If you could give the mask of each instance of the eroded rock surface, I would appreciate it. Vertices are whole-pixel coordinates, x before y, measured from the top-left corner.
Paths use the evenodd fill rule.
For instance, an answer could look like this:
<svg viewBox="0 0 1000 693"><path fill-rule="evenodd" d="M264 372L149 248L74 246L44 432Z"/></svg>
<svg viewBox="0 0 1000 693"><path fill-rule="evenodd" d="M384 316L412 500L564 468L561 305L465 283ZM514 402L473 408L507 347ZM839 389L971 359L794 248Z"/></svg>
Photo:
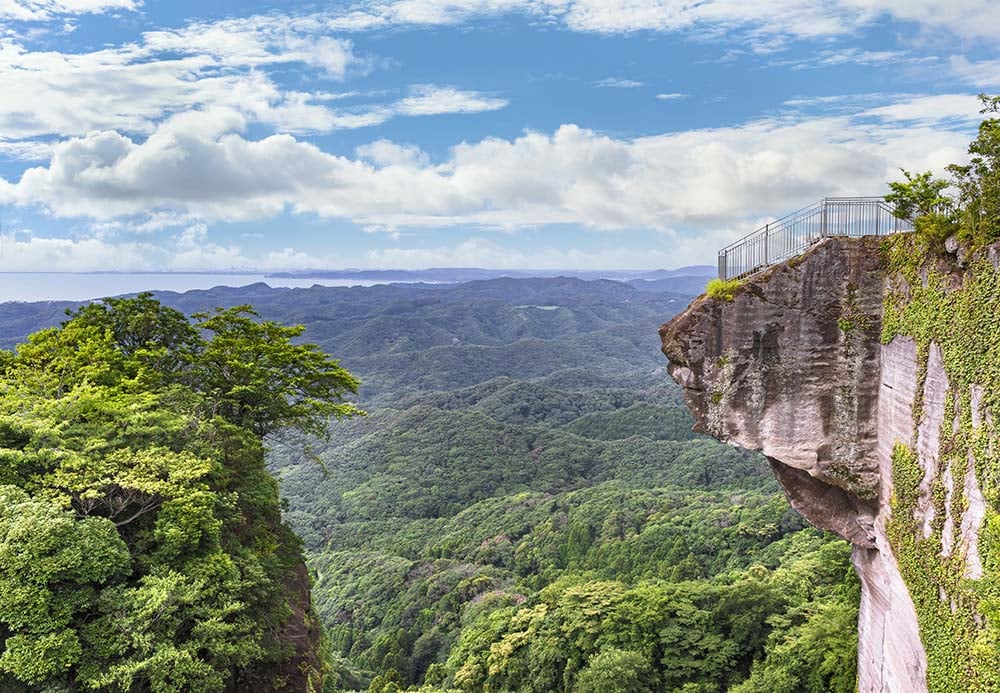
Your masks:
<svg viewBox="0 0 1000 693"><path fill-rule="evenodd" d="M874 540L871 529L878 506L879 472L876 452L882 286L876 250L868 244L829 238L798 262L785 264L748 283L731 302L702 298L661 329L664 353L670 358L670 373L684 388L699 429L742 448L758 450L779 464L807 474L778 474L794 487L808 478L830 488L817 496L818 486L803 494L790 487L792 504L814 523L850 537L853 543L871 548ZM825 494L836 495L837 503L824 502Z"/></svg>
<svg viewBox="0 0 1000 693"><path fill-rule="evenodd" d="M886 279L879 263L878 239L830 239L818 243L805 255L746 282L732 302L701 298L660 330L664 351L670 361L670 373L685 389L686 399L696 418L696 428L739 447L761 451L768 459L791 504L814 525L836 532L854 545L853 562L863 584L859 622L859 690L925 692L927 667L914 607L885 534L891 490L893 445L913 441L913 406L918 377L914 343L900 337L884 348L879 339ZM929 368L924 393L929 406L948 385L941 368L938 374ZM930 429L939 424L944 409L931 411L929 429L920 436L925 448L920 458L935 466Z"/></svg>

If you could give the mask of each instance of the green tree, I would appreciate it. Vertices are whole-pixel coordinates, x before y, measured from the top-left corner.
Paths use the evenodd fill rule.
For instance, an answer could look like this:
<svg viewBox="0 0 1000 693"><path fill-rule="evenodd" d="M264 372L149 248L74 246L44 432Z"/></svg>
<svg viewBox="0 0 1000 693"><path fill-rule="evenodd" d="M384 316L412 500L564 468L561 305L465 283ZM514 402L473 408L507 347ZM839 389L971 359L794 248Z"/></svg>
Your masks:
<svg viewBox="0 0 1000 693"><path fill-rule="evenodd" d="M963 236L974 243L986 243L1000 237L1000 118L990 116L980 123L977 137L969 146L970 159L968 164L960 165L956 164L948 167L958 191L958 201L961 209L960 220ZM980 93L983 114L994 114L1000 112L1000 97L991 97Z"/></svg>
<svg viewBox="0 0 1000 693"><path fill-rule="evenodd" d="M196 327L211 334L211 339L205 343L193 359L192 382L207 395L216 413L262 437L285 427L320 435L325 433L329 417L344 418L362 413L357 407L344 399L346 395L357 392L358 381L335 360L328 356L315 344L292 342L305 331L303 326L284 326L271 321L258 321L256 313L248 305L195 314Z"/></svg>
<svg viewBox="0 0 1000 693"><path fill-rule="evenodd" d="M78 630L82 622L95 609L100 587L131 571L131 560L127 547L109 520L95 517L78 520L73 513L51 502L34 500L22 490L11 486L0 486L0 620L7 632L0 661L0 669L29 684L63 679L81 659L83 652Z"/></svg>
<svg viewBox="0 0 1000 693"><path fill-rule="evenodd" d="M179 378L187 369L187 363L203 346L197 331L183 313L163 305L147 292L132 298L107 298L102 301L89 303L76 311L68 313L72 324L91 326L105 331L118 351L137 366L142 368L145 375L155 379Z"/></svg>
<svg viewBox="0 0 1000 693"><path fill-rule="evenodd" d="M639 652L608 648L591 657L577 679L575 693L653 693L655 679L649 659Z"/></svg>
<svg viewBox="0 0 1000 693"><path fill-rule="evenodd" d="M932 172L912 173L901 168L905 181L890 182L889 186L892 192L885 196L885 200L893 206L893 214L901 219L913 220L920 216L948 212L952 201L942 193L952 184L948 180L934 178Z"/></svg>
<svg viewBox="0 0 1000 693"><path fill-rule="evenodd" d="M299 542L281 520L276 482L266 471L261 436L286 426L319 432L327 415L348 416L359 411L341 397L357 388L356 380L313 346L292 344L301 329L251 321L249 310L222 311L202 322L202 332L146 294L134 299L109 299L74 312L62 326L32 335L5 364L0 380L0 485L0 552L0 690L61 688L164 693L182 691L281 690L280 665L291 655L277 635L292 613L285 593L302 564ZM238 365L223 360L225 349L232 349Z"/></svg>

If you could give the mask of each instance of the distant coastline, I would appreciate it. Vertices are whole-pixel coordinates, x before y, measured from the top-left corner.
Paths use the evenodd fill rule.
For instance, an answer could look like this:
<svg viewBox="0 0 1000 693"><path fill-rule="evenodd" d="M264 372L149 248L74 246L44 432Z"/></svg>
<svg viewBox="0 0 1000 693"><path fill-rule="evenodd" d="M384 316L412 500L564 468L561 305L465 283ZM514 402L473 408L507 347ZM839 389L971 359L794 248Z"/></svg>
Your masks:
<svg viewBox="0 0 1000 693"><path fill-rule="evenodd" d="M361 279L287 278L272 277L259 273L164 273L150 272L138 273L90 272L82 273L43 272L2 272L0 276L0 302L84 301L145 291L162 291L180 292L209 289L219 286L240 287L263 282L274 288L307 288L316 284L332 286L372 285L381 282L367 281Z"/></svg>
<svg viewBox="0 0 1000 693"><path fill-rule="evenodd" d="M83 301L144 291L166 291L179 292L210 289L218 286L239 287L260 283L276 288L306 288L316 285L338 287L399 283L449 284L507 277L514 278L571 276L585 280L605 279L627 282L643 290L691 290L699 293L708 276L713 276L714 268L707 266L697 266L670 270L500 270L476 268L433 268L421 270L314 270L269 273L244 271L138 272L97 271L93 272L0 272L0 302Z"/></svg>
<svg viewBox="0 0 1000 693"><path fill-rule="evenodd" d="M707 265L698 265L669 270L639 270L619 269L597 270L561 269L527 269L521 270L507 269L467 268L433 268L413 270L393 269L315 269L271 273L266 276L280 278L299 278L362 279L382 282L399 281L411 282L418 281L460 282L508 277L515 278L572 276L583 279L610 279L620 281L640 280L655 281L662 279L682 277L703 277L714 276L715 268Z"/></svg>

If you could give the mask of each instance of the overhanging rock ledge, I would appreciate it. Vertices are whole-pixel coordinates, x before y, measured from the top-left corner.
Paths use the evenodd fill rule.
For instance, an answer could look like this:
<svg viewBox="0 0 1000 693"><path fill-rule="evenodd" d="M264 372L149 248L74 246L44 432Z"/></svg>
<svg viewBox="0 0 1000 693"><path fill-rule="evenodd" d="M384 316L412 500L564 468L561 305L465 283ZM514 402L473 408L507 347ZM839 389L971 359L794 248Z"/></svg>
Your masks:
<svg viewBox="0 0 1000 693"><path fill-rule="evenodd" d="M914 435L912 409L917 382L916 349L911 341L898 338L884 347L880 341L882 310L886 281L876 238L827 238L804 254L745 282L731 302L702 297L660 329L663 351L670 361L670 374L683 387L698 430L742 448L763 452L792 505L814 525L835 532L853 544L852 559L863 585L859 622L859 691L926 691L926 659L911 598L902 579L885 532L891 486L891 450L896 441L910 441Z"/></svg>

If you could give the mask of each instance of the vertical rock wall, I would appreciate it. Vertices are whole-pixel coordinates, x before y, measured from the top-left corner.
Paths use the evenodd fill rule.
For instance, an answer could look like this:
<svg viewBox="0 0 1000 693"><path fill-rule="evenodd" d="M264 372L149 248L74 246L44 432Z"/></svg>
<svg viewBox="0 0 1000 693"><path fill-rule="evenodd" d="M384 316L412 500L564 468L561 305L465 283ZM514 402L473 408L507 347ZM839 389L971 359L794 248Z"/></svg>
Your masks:
<svg viewBox="0 0 1000 693"><path fill-rule="evenodd" d="M739 447L761 451L766 455L791 504L815 525L835 532L854 544L853 562L863 585L859 624L859 690L921 693L927 689L927 660L920 638L917 614L885 533L892 489L892 452L897 442L910 443L913 437L913 406L919 379L915 343L900 337L883 348L880 339L886 281L876 239L830 238L816 245L805 255L746 282L732 302L701 298L660 330L672 376L682 385L700 430ZM943 372L929 368L925 384L929 406ZM921 436L928 450L936 445L927 434ZM941 423L939 418L925 424L929 432Z"/></svg>

